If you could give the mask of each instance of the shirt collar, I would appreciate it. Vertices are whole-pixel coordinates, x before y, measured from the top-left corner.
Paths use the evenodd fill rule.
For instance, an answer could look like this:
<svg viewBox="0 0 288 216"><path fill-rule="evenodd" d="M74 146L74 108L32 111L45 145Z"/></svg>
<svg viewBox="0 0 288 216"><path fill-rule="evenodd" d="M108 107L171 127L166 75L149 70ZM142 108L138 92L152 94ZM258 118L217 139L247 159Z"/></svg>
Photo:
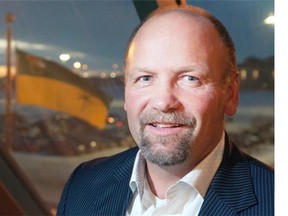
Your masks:
<svg viewBox="0 0 288 216"><path fill-rule="evenodd" d="M179 182L183 182L187 184L196 189L201 196L204 197L213 178L222 160L224 150L225 134L224 132L219 142L216 146L197 166L190 172L183 177ZM146 175L146 163L145 159L140 152L142 151L140 149L136 156L129 184L132 191L134 193L137 191L139 193L141 200L144 192L144 187Z"/></svg>
<svg viewBox="0 0 288 216"><path fill-rule="evenodd" d="M141 150L139 150L136 156L135 162L134 163L131 177L129 185L133 193L137 190L140 196L141 197L142 197L144 190L144 186L145 182L144 180L146 177L146 173L145 175L146 169L146 162L144 156L143 156L140 154Z"/></svg>
<svg viewBox="0 0 288 216"><path fill-rule="evenodd" d="M190 172L183 177L180 181L188 184L196 189L204 199L206 193L211 182L218 168L219 167L223 157L225 138L225 134L223 131L223 134L219 142L215 147L198 165Z"/></svg>

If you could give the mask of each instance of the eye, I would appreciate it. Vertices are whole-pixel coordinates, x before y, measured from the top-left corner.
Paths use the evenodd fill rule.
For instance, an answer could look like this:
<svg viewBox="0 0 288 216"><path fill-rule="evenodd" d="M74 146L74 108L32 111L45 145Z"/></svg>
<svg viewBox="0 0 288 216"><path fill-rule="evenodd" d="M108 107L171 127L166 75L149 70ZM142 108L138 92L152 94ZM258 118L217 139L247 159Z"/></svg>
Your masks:
<svg viewBox="0 0 288 216"><path fill-rule="evenodd" d="M133 83L137 86L140 87L145 87L151 85L153 77L152 75L139 75L137 78L136 76Z"/></svg>
<svg viewBox="0 0 288 216"><path fill-rule="evenodd" d="M184 85L190 87L197 87L202 84L201 83L201 82L199 78L195 76L189 75L183 75L179 80L179 84L182 85Z"/></svg>
<svg viewBox="0 0 288 216"><path fill-rule="evenodd" d="M149 75L144 75L146 76L142 76L138 78L138 81L142 82L146 82L151 81L152 77Z"/></svg>
<svg viewBox="0 0 288 216"><path fill-rule="evenodd" d="M189 75L187 75L183 77L184 80L193 82L194 81L199 81L199 79L197 77Z"/></svg>

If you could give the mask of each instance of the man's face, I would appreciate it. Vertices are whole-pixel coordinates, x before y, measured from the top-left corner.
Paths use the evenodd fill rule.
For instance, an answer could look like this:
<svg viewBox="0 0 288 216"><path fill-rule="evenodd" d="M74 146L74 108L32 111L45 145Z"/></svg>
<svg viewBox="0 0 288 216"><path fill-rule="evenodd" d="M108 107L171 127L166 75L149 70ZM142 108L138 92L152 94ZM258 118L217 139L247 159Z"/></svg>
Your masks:
<svg viewBox="0 0 288 216"><path fill-rule="evenodd" d="M160 17L153 18L140 29L131 45L128 53L126 73L125 104L130 131L137 144L142 150L143 154L147 160L157 164L166 166L180 164L186 161L199 162L212 150L219 141L223 133L225 112L229 114L234 114L237 104L235 97L237 90L235 86L224 89L223 74L226 68L227 58L224 46L217 33L209 22L202 18L198 18L176 13L171 13Z"/></svg>

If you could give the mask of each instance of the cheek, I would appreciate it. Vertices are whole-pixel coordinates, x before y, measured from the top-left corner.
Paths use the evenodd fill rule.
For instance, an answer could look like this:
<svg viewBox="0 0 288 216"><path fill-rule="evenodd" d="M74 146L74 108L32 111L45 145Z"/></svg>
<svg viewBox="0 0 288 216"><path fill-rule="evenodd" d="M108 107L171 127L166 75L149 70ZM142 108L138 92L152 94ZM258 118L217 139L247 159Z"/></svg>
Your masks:
<svg viewBox="0 0 288 216"><path fill-rule="evenodd" d="M132 90L134 89L128 89L126 90L125 91L125 97L124 108L126 112L128 120L129 126L132 129L136 127L137 127L138 119L139 116L145 107L145 99L144 95L138 94L137 91Z"/></svg>
<svg viewBox="0 0 288 216"><path fill-rule="evenodd" d="M139 101L141 98L137 96L138 95L132 93L132 91L130 91L126 90L125 93L125 97L124 108L127 113L127 115L131 113L136 110L137 105L139 102ZM134 110L133 108L134 106Z"/></svg>
<svg viewBox="0 0 288 216"><path fill-rule="evenodd" d="M128 124L130 131L131 134L136 143L139 143L140 138L139 137L139 132L140 128L139 117L145 106L143 100L144 99L143 96L139 95L139 94L132 90L126 90L125 93L125 97L124 108L126 112L127 116Z"/></svg>
<svg viewBox="0 0 288 216"><path fill-rule="evenodd" d="M141 113L142 110L146 107L149 102L151 93L147 91L142 91L132 88L130 88L126 87L125 92L125 97L124 108L127 113L127 114L132 113Z"/></svg>
<svg viewBox="0 0 288 216"><path fill-rule="evenodd" d="M195 112L193 114L198 120L203 119L208 119L206 118L214 119L213 116L219 116L219 114L222 118L224 111L223 100L222 96L219 92L211 90L209 91L210 90L207 91L199 92L192 97L189 101L189 107L186 107L186 110L191 110L191 112Z"/></svg>

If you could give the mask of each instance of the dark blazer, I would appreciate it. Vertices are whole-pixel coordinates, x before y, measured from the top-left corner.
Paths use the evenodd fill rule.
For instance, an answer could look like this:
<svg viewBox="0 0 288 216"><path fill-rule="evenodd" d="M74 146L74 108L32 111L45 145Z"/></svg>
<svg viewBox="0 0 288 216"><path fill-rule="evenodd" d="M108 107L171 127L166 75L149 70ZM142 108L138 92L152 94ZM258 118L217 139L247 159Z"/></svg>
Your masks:
<svg viewBox="0 0 288 216"><path fill-rule="evenodd" d="M209 187L199 214L204 216L211 215L215 216L236 215L267 216L274 215L274 172L267 166L253 158L239 151L237 147L229 141L228 137L226 136L223 159L218 170ZM103 160L99 162L95 160L81 164L73 173L65 186L58 208L57 215L93 215L97 216L104 215L125 215L132 193L129 187L129 182L135 158L138 151L136 147Z"/></svg>

